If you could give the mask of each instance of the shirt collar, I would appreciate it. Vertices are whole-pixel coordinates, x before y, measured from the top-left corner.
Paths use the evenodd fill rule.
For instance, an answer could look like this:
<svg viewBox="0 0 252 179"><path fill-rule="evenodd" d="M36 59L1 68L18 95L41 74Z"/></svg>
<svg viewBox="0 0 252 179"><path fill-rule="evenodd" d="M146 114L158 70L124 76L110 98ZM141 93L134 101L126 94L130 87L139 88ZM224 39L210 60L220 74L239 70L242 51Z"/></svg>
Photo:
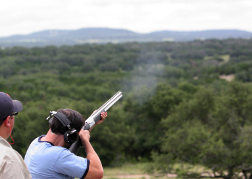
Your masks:
<svg viewBox="0 0 252 179"><path fill-rule="evenodd" d="M12 148L12 147L8 142L7 140L6 140L0 136L0 144L4 145L4 146Z"/></svg>

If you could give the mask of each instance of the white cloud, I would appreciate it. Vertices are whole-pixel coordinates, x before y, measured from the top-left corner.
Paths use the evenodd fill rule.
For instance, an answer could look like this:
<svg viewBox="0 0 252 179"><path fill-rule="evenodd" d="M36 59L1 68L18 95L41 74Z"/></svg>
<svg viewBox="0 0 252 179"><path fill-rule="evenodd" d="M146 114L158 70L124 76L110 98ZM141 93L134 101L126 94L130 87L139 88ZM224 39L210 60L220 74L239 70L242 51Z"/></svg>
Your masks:
<svg viewBox="0 0 252 179"><path fill-rule="evenodd" d="M37 31L49 29L75 29L87 27L98 27L121 28L144 33L159 30L193 30L216 29L238 29L252 31L252 24L249 23L252 16L252 1L248 0L208 0L204 1L200 0L45 0L41 1L35 0L25 0L21 1L15 0L4 1L0 7L0 16L5 18L0 18L1 29L0 36L5 36L15 34L25 34Z"/></svg>

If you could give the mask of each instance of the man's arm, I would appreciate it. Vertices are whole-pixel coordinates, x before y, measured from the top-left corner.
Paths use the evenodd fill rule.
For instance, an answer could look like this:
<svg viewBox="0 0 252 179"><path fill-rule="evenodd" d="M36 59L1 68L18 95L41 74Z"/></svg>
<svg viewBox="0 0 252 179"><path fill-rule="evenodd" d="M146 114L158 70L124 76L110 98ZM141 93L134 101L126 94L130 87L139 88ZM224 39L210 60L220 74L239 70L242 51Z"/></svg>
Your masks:
<svg viewBox="0 0 252 179"><path fill-rule="evenodd" d="M90 161L89 170L85 178L88 179L99 179L103 178L103 169L102 164L99 157L93 148L89 140L90 138L90 132L86 130L82 130L82 128L79 134L80 137L83 145L85 148L87 156L87 160L88 158Z"/></svg>

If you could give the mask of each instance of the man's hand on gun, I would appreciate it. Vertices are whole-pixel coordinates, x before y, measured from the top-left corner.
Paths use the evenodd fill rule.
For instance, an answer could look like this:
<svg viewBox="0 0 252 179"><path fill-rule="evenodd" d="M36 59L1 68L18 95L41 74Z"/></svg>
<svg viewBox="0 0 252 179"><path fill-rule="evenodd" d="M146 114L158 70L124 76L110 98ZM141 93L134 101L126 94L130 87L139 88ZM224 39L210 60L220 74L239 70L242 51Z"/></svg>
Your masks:
<svg viewBox="0 0 252 179"><path fill-rule="evenodd" d="M107 116L107 112L102 112L101 115L101 120L99 121L93 126L88 130L85 130L81 129L79 133L80 138L81 138L82 144L83 146L85 142L89 142L90 138L90 133L92 129L95 125L99 125L100 124L104 121Z"/></svg>
<svg viewBox="0 0 252 179"><path fill-rule="evenodd" d="M96 125L98 125L102 123L105 119L107 116L107 112L102 112L101 115L101 120L96 123Z"/></svg>
<svg viewBox="0 0 252 179"><path fill-rule="evenodd" d="M102 112L101 114L101 118L97 123L96 121L95 125L94 125L87 131L91 132L91 131L94 127L95 126L100 124L104 121L107 116L107 112ZM97 111L92 112L94 113ZM84 130L84 129L83 128L83 130Z"/></svg>
<svg viewBox="0 0 252 179"><path fill-rule="evenodd" d="M84 144L84 143L89 141L90 139L90 132L87 130L80 130L79 135L81 139L83 146Z"/></svg>

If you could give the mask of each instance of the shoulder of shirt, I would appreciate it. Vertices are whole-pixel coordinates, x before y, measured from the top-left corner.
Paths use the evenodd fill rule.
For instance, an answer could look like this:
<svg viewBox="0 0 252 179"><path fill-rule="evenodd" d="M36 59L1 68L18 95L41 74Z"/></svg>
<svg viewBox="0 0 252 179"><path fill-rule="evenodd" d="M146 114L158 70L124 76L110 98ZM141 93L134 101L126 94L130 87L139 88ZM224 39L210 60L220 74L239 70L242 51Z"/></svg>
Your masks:
<svg viewBox="0 0 252 179"><path fill-rule="evenodd" d="M23 159L21 155L14 149L10 146L3 145L1 142L0 146L1 144L1 153L2 157L6 160L15 162L17 161L23 163Z"/></svg>
<svg viewBox="0 0 252 179"><path fill-rule="evenodd" d="M45 145L49 147L48 150L51 150L53 153L53 151L57 153L57 156L61 155L72 154L69 150L64 147L60 146L55 146L51 143L46 141L40 141L41 137L45 136L46 135L42 135L34 139L30 145L30 146L35 145Z"/></svg>

